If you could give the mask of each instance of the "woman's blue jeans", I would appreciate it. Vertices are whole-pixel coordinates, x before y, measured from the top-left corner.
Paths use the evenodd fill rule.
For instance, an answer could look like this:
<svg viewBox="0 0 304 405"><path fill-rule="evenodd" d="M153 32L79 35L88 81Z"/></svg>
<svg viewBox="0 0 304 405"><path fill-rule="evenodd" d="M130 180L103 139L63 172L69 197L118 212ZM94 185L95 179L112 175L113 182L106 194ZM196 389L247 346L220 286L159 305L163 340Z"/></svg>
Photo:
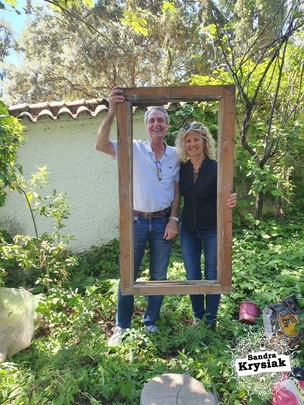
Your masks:
<svg viewBox="0 0 304 405"><path fill-rule="evenodd" d="M147 244L149 245L149 270L150 280L165 280L167 277L167 270L171 252L172 240L167 240L163 238L165 229L168 222L168 218L150 219L134 216L134 280L136 280L139 272L140 267ZM118 301L116 317L116 325L123 328L130 328L132 315L134 310L134 296L130 295L121 295L120 284L118 287ZM163 299L163 295L147 296L147 307L145 312L143 321L145 325L149 325L153 324L158 320L161 306Z"/></svg>
<svg viewBox="0 0 304 405"><path fill-rule="evenodd" d="M186 271L187 280L202 280L202 250L204 253L204 276L205 280L217 280L217 230L187 230L181 224L180 231L180 238L182 255ZM215 322L221 295L217 294L209 294L205 296L203 295L190 295L193 315L195 319L201 319L204 317L207 324Z"/></svg>

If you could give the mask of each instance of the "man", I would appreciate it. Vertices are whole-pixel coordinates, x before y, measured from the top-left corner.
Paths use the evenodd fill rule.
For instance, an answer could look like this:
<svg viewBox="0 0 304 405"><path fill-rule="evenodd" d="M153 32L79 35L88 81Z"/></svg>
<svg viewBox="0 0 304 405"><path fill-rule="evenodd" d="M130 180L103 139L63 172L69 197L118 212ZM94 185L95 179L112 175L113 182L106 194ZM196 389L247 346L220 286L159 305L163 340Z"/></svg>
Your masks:
<svg viewBox="0 0 304 405"><path fill-rule="evenodd" d="M156 106L146 111L145 118L145 123L149 141L133 140L133 179L134 189L133 193L134 239L134 279L136 280L147 242L149 243L150 262L149 266L150 280L165 280L167 275L167 269L171 252L172 240L178 233L178 214L180 198L179 183L179 159L175 148L168 146L164 140L169 124L169 116L163 107ZM116 113L116 104L124 102L123 91L116 85L109 94L109 111L99 127L95 148L99 151L116 158L117 154L117 143L109 140L111 127ZM116 324L113 335L109 341L110 347L120 344L127 330L131 325L131 320L134 308L134 296L127 295L123 296L118 286L118 301L116 317ZM163 300L161 294L147 297L148 302L143 321L146 333L160 332L155 322L159 319L160 308Z"/></svg>

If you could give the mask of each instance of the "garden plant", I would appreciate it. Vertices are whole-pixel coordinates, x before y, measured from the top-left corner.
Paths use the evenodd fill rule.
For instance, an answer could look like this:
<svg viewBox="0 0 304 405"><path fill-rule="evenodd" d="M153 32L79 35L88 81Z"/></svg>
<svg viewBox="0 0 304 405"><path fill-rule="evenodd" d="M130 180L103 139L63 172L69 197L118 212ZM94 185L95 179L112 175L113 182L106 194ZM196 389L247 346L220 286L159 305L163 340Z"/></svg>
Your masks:
<svg viewBox="0 0 304 405"><path fill-rule="evenodd" d="M301 303L304 286L303 243L303 232L299 216L285 224L278 224L270 220L262 226L248 221L247 228L235 226L233 244L233 285L231 294L223 295L218 316L218 329L208 346L203 343L208 332L202 326L193 324L188 296L166 296L162 307L159 336L152 336L144 334L141 322L145 297L135 296L135 315L132 328L121 346L113 348L107 345L107 340L114 326L115 302L118 276L116 266L119 252L117 239L101 247L94 247L77 258L77 264L70 267L68 279L59 285L53 284L40 303L37 310L43 317L38 326L30 346L7 360L0 368L0 403L7 404L79 404L129 405L138 404L143 386L152 378L165 372L186 373L199 380L209 391L214 383L221 404L233 405L240 404L271 404L271 382L260 378L253 385L245 384L236 377L231 364L232 354L240 339L249 339L263 329L262 317L258 317L255 325L249 326L238 321L239 303L244 300L253 300L262 311L264 305L277 302L291 294L295 294ZM184 271L177 238L175 242L169 269L169 277L173 279L183 277ZM30 277L11 277L5 286L23 285L34 293L42 291ZM293 356L294 364L300 367L304 361L303 352L297 351ZM143 265L142 276L147 275L147 269Z"/></svg>

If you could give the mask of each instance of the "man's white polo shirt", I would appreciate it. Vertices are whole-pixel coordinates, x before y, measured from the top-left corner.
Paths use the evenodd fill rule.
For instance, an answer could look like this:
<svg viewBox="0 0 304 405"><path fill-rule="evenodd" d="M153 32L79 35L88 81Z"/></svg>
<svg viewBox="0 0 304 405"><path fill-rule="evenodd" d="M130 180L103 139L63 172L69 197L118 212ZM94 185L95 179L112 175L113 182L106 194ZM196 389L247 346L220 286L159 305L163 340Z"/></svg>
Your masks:
<svg viewBox="0 0 304 405"><path fill-rule="evenodd" d="M179 170L180 164L176 148L166 145L165 153L160 161L162 177L160 181L157 176L158 170L156 164L155 155L151 148L150 141L133 140L133 206L134 210L145 212L157 212L171 206L171 203L174 197L174 181L179 181ZM113 145L117 157L117 141L112 141Z"/></svg>

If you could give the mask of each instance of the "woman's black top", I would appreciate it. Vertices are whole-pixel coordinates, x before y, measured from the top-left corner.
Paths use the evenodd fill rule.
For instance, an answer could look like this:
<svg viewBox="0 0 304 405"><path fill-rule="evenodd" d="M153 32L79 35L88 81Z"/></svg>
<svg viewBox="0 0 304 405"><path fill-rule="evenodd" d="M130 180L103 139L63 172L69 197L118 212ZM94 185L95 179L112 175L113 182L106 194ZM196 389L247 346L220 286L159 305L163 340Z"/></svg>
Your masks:
<svg viewBox="0 0 304 405"><path fill-rule="evenodd" d="M217 162L206 156L201 166L197 180L194 182L193 166L190 160L185 163L181 163L180 172L180 188L184 201L184 206L182 212L181 219L182 225L186 228L191 230L202 229L206 230L211 229L216 229L217 207Z"/></svg>

